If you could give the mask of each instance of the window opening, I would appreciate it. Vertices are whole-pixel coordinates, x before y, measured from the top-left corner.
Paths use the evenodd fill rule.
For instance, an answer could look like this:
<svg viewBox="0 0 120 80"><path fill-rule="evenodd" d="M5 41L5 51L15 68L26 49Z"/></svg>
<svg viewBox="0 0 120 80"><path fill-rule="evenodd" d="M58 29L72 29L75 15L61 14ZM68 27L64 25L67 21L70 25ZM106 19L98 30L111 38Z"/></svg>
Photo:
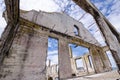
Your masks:
<svg viewBox="0 0 120 80"><path fill-rule="evenodd" d="M79 57L89 53L89 49L85 47L76 45L77 44L69 44L69 46L71 49L72 53L72 57Z"/></svg>
<svg viewBox="0 0 120 80"><path fill-rule="evenodd" d="M88 57L91 69L92 68L93 68L92 56L91 58L90 54Z"/></svg>
<svg viewBox="0 0 120 80"><path fill-rule="evenodd" d="M106 51L106 53L111 64L111 66L113 70L117 69L117 66L115 61L113 57L111 52L110 51Z"/></svg>
<svg viewBox="0 0 120 80"><path fill-rule="evenodd" d="M90 63L87 63L87 59L89 54L90 56L89 51L89 49L83 46L81 46L74 44L69 44L70 49L69 47L70 50L69 51L71 55L71 59L75 62L70 66L75 67L75 66L77 67L72 70L74 71L75 70L79 73L83 72L87 72L88 70L88 66L90 66ZM77 74L76 74L77 76L79 75ZM81 76L80 74L79 76ZM92 61L92 60L91 59L91 61ZM91 64L92 66L92 63Z"/></svg>
<svg viewBox="0 0 120 80"><path fill-rule="evenodd" d="M47 57L46 63L47 69L47 73L46 73L48 77L51 76L51 78L55 79L53 78L58 77L58 71L55 70L57 69L56 64L58 67L58 40L54 38L50 37L48 39L48 44ZM56 74L56 76L54 76L52 75Z"/></svg>
<svg viewBox="0 0 120 80"><path fill-rule="evenodd" d="M75 24L74 26L74 32L76 36L79 36L79 29Z"/></svg>
<svg viewBox="0 0 120 80"><path fill-rule="evenodd" d="M83 71L84 71L84 69L83 60L81 59L76 59L76 66L78 70Z"/></svg>

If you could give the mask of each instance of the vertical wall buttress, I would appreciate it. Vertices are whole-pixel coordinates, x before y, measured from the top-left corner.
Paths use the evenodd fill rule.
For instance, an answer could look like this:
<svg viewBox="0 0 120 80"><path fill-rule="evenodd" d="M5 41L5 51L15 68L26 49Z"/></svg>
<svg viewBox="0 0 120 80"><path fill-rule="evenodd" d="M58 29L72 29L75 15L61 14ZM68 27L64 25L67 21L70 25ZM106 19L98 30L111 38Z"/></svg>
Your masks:
<svg viewBox="0 0 120 80"><path fill-rule="evenodd" d="M72 76L72 71L70 59L69 50L68 44L66 39L59 39L59 50L58 54L59 62L59 72L60 80L65 79L63 78L68 78Z"/></svg>

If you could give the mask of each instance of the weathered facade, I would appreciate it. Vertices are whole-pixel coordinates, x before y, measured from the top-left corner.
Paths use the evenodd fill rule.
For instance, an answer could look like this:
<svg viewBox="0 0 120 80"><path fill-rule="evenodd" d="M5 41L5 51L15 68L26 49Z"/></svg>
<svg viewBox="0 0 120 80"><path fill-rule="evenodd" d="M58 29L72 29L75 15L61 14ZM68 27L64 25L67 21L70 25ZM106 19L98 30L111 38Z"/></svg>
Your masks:
<svg viewBox="0 0 120 80"><path fill-rule="evenodd" d="M6 6L6 11L4 14L4 16L8 24L5 30L2 35L0 45L0 80L46 80L50 77L55 76L54 78L57 77L61 80L73 79L74 78L79 76L88 75L99 73L107 72L111 71L111 66L108 58L105 54L105 48L102 48L100 44L97 41L90 33L90 32L86 30L82 24L82 23L76 21L72 18L65 14L59 13L48 13L40 11L38 12L33 10L29 11L27 11L19 10L19 0L14 1L12 0L5 0ZM115 58L118 68L118 72L120 67L120 65L119 67L120 57L119 55L120 51L119 38L117 38L115 33L117 33L116 31L111 29L109 24L107 20L103 17L99 11L97 11L101 16L98 15L93 13L96 21L100 27L101 31L105 37L108 44L108 46L113 53L113 57ZM58 71L52 71L56 74L50 74L49 69L56 66L46 66L47 51L48 37L52 37L57 39L59 44L58 51L58 60L59 62L58 67L59 65ZM83 72L76 70L75 65L76 67L75 61L77 58L73 59L71 55L72 53L68 45L69 43L73 43L77 45L83 46L89 49L89 55L87 54L81 57L84 61L84 70ZM115 74L115 76L111 77L109 77L113 80L120 78L119 73L116 71L112 73L109 75ZM88 55L92 57L93 67L90 67L90 63L88 59ZM91 5L91 3L84 2L87 0L82 0L81 3ZM77 36L74 32L74 28L76 28L77 26L78 32ZM87 7L89 13L89 8L84 5L80 5L85 9L85 11ZM95 6L90 6L90 10ZM77 79L75 80L84 80L81 78ZM108 31L103 31L105 30L110 30ZM108 78L109 76L105 78L107 79ZM105 27L101 27L102 25ZM113 39L111 42L111 38Z"/></svg>

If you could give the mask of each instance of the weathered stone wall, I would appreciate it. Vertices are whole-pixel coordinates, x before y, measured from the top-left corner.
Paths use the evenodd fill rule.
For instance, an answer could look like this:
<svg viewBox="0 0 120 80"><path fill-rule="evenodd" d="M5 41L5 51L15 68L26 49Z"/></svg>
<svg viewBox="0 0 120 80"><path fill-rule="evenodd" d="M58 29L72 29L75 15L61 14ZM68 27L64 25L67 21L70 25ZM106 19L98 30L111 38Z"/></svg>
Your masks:
<svg viewBox="0 0 120 80"><path fill-rule="evenodd" d="M64 38L60 38L62 39L59 39L59 55L58 53L59 57L58 55L59 65L59 74L61 77L61 79L64 78L73 76L72 75L72 71L70 59L69 50L68 44L68 40Z"/></svg>
<svg viewBox="0 0 120 80"><path fill-rule="evenodd" d="M34 31L32 28L24 27L26 26L21 26L18 33L17 34L15 38L11 48L10 47L9 55L4 59L2 71L1 73L2 75L0 80L46 80L45 66L47 50L47 37L48 39L47 35L42 34L35 32Z"/></svg>
<svg viewBox="0 0 120 80"><path fill-rule="evenodd" d="M96 39L92 36L90 32L86 29L85 28L82 23L79 22L75 20L69 16L63 13L59 13L55 12L53 13L49 13L41 11L38 12L34 10L30 10L32 11L21 11L21 15L20 16L25 19L26 19L35 23L49 28L65 34L77 37L83 40L96 45L100 46L100 45ZM75 36L74 29L74 25L76 25L79 29L79 36Z"/></svg>
<svg viewBox="0 0 120 80"><path fill-rule="evenodd" d="M20 25L21 25L18 30L11 47L8 54L4 59L4 61L1 70L1 80L46 80L46 68L45 64L47 56L47 42L48 36L53 37L57 39L58 39L59 43L59 51L58 49L59 56L59 76L61 80L63 79L63 80L69 77L69 78L72 77L72 69L70 59L69 49L68 44L71 43L72 43L90 48L93 50L95 50L100 47L82 40L76 37L70 36L56 31L34 23L23 19L21 17L20 21ZM96 65L99 67L98 70L102 66L98 66L98 65L99 64L94 64ZM98 56L98 53L94 53L95 55L97 54ZM91 48L95 47L94 48L94 49ZM98 59L93 59L96 60ZM99 63L99 60L98 61Z"/></svg>
<svg viewBox="0 0 120 80"><path fill-rule="evenodd" d="M2 48L0 48L0 65L1 63L0 70L0 80L46 80L46 67L45 65L47 49L47 40L48 36L54 37L61 41L59 41L59 60L60 64L59 72L59 76L61 80L65 78L72 77L71 73L72 74L70 62L70 58L68 48L68 43L73 43L84 46L90 49L90 54L92 55L95 71L99 73L100 72L108 71L109 69L109 63L108 63L106 58L103 53L104 53L101 49L99 44L91 34L85 29L81 23L79 23L68 16L64 14L53 13L53 14L49 13L32 11L23 13L21 15L22 18L19 18L19 0L14 1L12 0L5 0L6 2L6 7L7 13L6 20L8 20L8 24L7 29L3 35L1 39L2 39ZM94 17L105 37L109 47L114 54L115 59L117 63L119 66L117 67L120 67L120 62L119 64L120 58L120 46L118 40L119 38L114 34L115 30L111 31L110 25L108 25L108 24L101 14L96 10L94 6L89 3L86 2L86 0L81 0L80 6L88 12L92 14ZM81 36L75 36L74 31L74 25L77 25L80 30L79 35ZM80 1L75 0L78 2ZM23 20L26 19L28 20Z"/></svg>

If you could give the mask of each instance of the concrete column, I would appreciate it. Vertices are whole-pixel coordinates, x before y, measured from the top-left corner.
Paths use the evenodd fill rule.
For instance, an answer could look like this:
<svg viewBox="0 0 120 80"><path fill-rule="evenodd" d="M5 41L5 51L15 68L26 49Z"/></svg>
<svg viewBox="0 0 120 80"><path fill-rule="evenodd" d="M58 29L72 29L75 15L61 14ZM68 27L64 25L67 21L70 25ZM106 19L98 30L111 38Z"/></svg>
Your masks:
<svg viewBox="0 0 120 80"><path fill-rule="evenodd" d="M88 73L88 74L93 73L94 73L94 70L92 66L92 62L90 62L89 57L90 55L88 53L86 56L85 54L85 59L87 67Z"/></svg>
<svg viewBox="0 0 120 80"><path fill-rule="evenodd" d="M85 54L82 58L83 63L85 72L86 72L87 75L88 73L88 68L85 57Z"/></svg>
<svg viewBox="0 0 120 80"><path fill-rule="evenodd" d="M96 20L98 23L99 27L101 27L101 31L105 37L106 41L108 45L111 50L116 51L117 55L118 53L119 60L120 58L120 45L116 37L115 38L115 34L114 36L113 34L104 20L100 17L97 19ZM103 28L103 26L104 26L104 27Z"/></svg>
<svg viewBox="0 0 120 80"><path fill-rule="evenodd" d="M91 47L90 50L90 55L91 55L94 67L96 73L103 72L104 72L104 66L102 61L100 57L98 52L95 47Z"/></svg>
<svg viewBox="0 0 120 80"><path fill-rule="evenodd" d="M48 46L47 44L48 40L48 36L40 34L39 36L38 36L34 34L32 38L31 38L29 43L30 43L28 46L27 53L25 59L26 57L24 65L24 71L23 75L24 73L24 78L21 80L46 80L46 65L47 51Z"/></svg>
<svg viewBox="0 0 120 80"><path fill-rule="evenodd" d="M59 72L60 80L64 80L64 78L67 78L72 76L72 70L71 65L69 52L69 48L68 43L66 39L59 39L59 56L58 54L59 62Z"/></svg>
<svg viewBox="0 0 120 80"><path fill-rule="evenodd" d="M72 49L69 45L69 53L71 61L72 74L75 74L76 72L76 63L74 58L73 57Z"/></svg>

